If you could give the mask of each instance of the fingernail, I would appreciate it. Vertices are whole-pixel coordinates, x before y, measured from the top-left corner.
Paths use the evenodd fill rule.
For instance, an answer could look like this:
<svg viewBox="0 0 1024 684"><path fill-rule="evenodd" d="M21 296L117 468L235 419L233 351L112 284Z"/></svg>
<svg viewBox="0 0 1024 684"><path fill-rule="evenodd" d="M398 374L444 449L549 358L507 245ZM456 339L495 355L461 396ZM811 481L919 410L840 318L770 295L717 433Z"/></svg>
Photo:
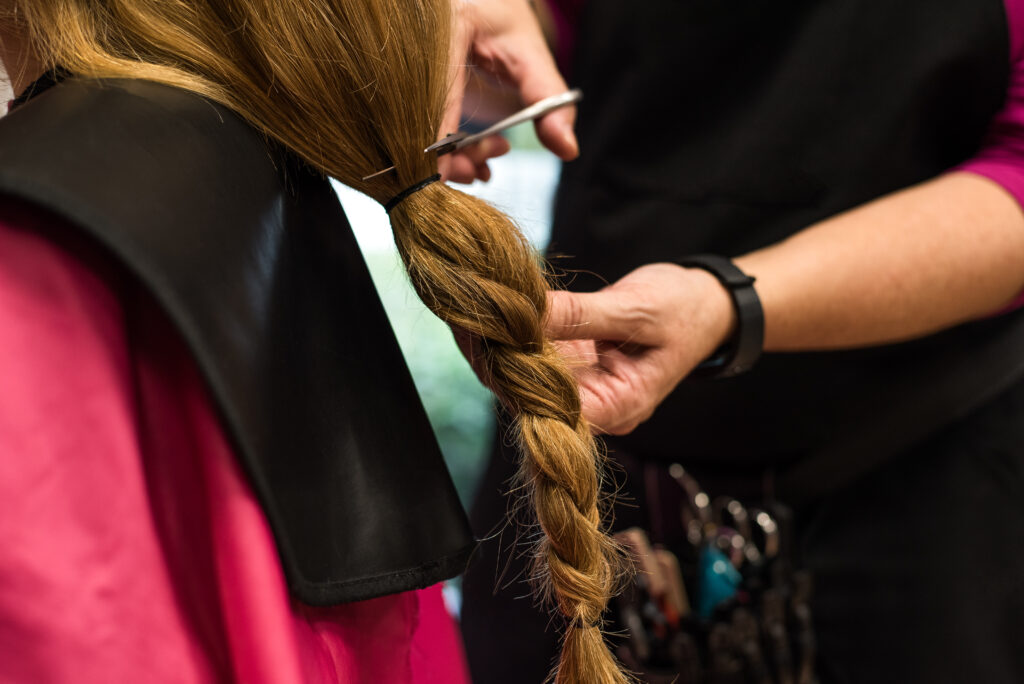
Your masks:
<svg viewBox="0 0 1024 684"><path fill-rule="evenodd" d="M570 151L570 159L578 156L579 152L578 142L577 141L572 126L568 124L563 124L561 136L566 146Z"/></svg>

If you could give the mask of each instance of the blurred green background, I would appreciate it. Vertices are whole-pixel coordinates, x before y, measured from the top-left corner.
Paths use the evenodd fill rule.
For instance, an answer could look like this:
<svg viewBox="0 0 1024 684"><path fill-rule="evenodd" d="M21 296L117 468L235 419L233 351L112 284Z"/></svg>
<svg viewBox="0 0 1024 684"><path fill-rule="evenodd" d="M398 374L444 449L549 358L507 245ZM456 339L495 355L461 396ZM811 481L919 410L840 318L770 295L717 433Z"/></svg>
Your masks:
<svg viewBox="0 0 1024 684"><path fill-rule="evenodd" d="M335 184L410 369L462 501L468 507L486 459L494 431L492 396L478 381L456 346L446 325L427 311L410 287L394 245L387 217L380 205L350 188ZM529 123L508 131L512 152L491 162L492 178L491 182L455 187L483 198L511 216L538 249L543 249L550 231L550 210L559 167L558 159L541 148Z"/></svg>

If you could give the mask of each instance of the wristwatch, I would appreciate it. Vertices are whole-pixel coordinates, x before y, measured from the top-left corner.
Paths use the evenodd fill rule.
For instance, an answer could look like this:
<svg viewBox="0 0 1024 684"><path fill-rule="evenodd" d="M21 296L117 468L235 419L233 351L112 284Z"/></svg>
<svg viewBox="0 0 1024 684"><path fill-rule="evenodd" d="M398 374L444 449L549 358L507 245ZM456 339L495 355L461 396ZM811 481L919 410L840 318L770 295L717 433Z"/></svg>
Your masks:
<svg viewBox="0 0 1024 684"><path fill-rule="evenodd" d="M712 378L724 378L738 375L751 369L762 353L764 336L764 314L759 298L753 286L755 279L742 271L728 259L719 255L702 254L685 257L675 262L684 267L706 270L716 277L729 293L737 315L737 325L733 337L710 358L697 366L691 373L691 377Z"/></svg>

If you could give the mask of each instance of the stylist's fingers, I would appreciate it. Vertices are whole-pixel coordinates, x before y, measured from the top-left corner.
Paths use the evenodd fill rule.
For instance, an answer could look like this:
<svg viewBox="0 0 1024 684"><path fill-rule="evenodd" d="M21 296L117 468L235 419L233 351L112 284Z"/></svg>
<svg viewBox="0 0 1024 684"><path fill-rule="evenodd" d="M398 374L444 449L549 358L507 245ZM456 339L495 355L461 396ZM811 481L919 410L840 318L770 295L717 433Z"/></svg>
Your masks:
<svg viewBox="0 0 1024 684"><path fill-rule="evenodd" d="M500 22L505 29L492 35L482 35L473 42L472 49L479 65L503 82L507 82L520 96L523 105L528 106L548 97L565 92L568 88L555 63L536 16L528 3L522 0L507 0L499 6L504 14ZM576 114L575 106L559 108L538 120L535 125L541 143L562 159L568 161L578 156L578 146L573 127Z"/></svg>
<svg viewBox="0 0 1024 684"><path fill-rule="evenodd" d="M508 141L500 135L494 135L486 138L457 152L439 159L447 159L447 180L460 183L471 183L476 180L486 181L490 179L490 170L487 161L507 153L510 148Z"/></svg>
<svg viewBox="0 0 1024 684"><path fill-rule="evenodd" d="M587 339L626 342L642 345L655 345L663 343L663 324L656 311L650 309L632 293L608 288L594 293L576 293L564 291L548 291L548 312L545 324L547 335L553 339Z"/></svg>
<svg viewBox="0 0 1024 684"><path fill-rule="evenodd" d="M570 161L576 159L579 155L579 148L574 129L574 125L576 114L576 105L558 109L536 120L535 127L538 139L548 149L564 161ZM524 102L531 103L531 99L524 98ZM536 98L535 102L543 98Z"/></svg>
<svg viewBox="0 0 1024 684"><path fill-rule="evenodd" d="M507 139L500 135L491 135L478 142L459 150L459 153L471 160L476 165L484 163L488 160L506 154L510 149L510 145Z"/></svg>
<svg viewBox="0 0 1024 684"><path fill-rule="evenodd" d="M509 56L506 65L510 78L519 90L523 104L528 106L545 98L565 92L569 88L557 68L549 50L539 37L538 29L538 41L534 48ZM574 159L580 154L574 130L577 106L573 105L555 110L537 120L534 124L538 138L544 146L565 162Z"/></svg>
<svg viewBox="0 0 1024 684"><path fill-rule="evenodd" d="M438 168L444 180L457 183L470 184L478 177L478 167L469 158L461 155L448 155L439 158Z"/></svg>
<svg viewBox="0 0 1024 684"><path fill-rule="evenodd" d="M611 434L620 435L629 433L651 416L657 406L672 387L664 384L664 355L660 350L631 348L606 343L598 345L600 363L577 375L580 388L583 414L597 430Z"/></svg>
<svg viewBox="0 0 1024 684"><path fill-rule="evenodd" d="M541 30L540 23L526 0L476 0L454 2L454 24L452 33L450 87L437 139L458 130L464 107L469 73L468 63L472 62L517 93L523 105L530 105L540 100L567 91L566 83L559 73ZM575 107L564 107L548 114L535 122L537 134L542 144L563 160L570 160L578 156L578 145L573 128L576 112ZM472 166L452 155L438 158L438 168L445 180L468 182L489 172L479 159Z"/></svg>
<svg viewBox="0 0 1024 684"><path fill-rule="evenodd" d="M531 30L522 34L520 38L521 46L504 46L499 55L508 76L519 92L524 105L529 105L551 96L565 92L568 88L543 37L539 23L530 11ZM537 135L543 145L562 159L567 161L576 158L579 152L574 129L576 109L574 105L558 109L537 120L535 124Z"/></svg>
<svg viewBox="0 0 1024 684"><path fill-rule="evenodd" d="M547 316L545 322L546 333L550 338L562 340L575 339L589 339L598 340L609 339L608 334L616 327L613 323L615 316L609 313L609 307L600 293L577 293L557 290L547 292Z"/></svg>
<svg viewBox="0 0 1024 684"><path fill-rule="evenodd" d="M469 57L473 38L476 29L474 24L476 20L469 2L453 2L453 23L451 35L449 78L450 88L447 95L437 140L459 130L463 106L469 75ZM438 168L444 181L453 180L460 182L471 182L472 178L465 180L455 177L456 173L465 171L464 167L454 164L450 157L438 157Z"/></svg>
<svg viewBox="0 0 1024 684"><path fill-rule="evenodd" d="M621 375L616 375L604 364L610 362L609 355L617 353L614 345L587 340L553 340L555 347L576 379L580 394L582 412L595 432L600 432L620 434L628 430L633 418L624 414L635 412L620 392L622 385L621 369L615 362L609 363Z"/></svg>
<svg viewBox="0 0 1024 684"><path fill-rule="evenodd" d="M575 375L589 368L597 366L600 360L596 347L597 343L592 340L553 340L552 344Z"/></svg>

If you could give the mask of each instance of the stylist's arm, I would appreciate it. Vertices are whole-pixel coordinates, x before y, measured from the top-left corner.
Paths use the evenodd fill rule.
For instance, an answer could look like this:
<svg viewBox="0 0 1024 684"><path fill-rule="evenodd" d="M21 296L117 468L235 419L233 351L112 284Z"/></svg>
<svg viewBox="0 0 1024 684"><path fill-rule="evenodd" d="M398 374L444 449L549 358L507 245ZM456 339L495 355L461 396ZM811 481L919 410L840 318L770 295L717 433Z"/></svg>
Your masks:
<svg viewBox="0 0 1024 684"><path fill-rule="evenodd" d="M1024 288L1024 215L1016 201L997 184L968 173L952 173L879 199L812 226L779 243L736 259L735 264L754 278L765 316L765 352L841 349L890 343L922 336L993 313L1010 303ZM692 369L728 339L736 322L729 295L711 274L670 264L652 264L638 269L597 293L551 292L548 334L561 342L580 383L584 414L597 429L614 434L628 433L651 415L657 406Z"/></svg>

